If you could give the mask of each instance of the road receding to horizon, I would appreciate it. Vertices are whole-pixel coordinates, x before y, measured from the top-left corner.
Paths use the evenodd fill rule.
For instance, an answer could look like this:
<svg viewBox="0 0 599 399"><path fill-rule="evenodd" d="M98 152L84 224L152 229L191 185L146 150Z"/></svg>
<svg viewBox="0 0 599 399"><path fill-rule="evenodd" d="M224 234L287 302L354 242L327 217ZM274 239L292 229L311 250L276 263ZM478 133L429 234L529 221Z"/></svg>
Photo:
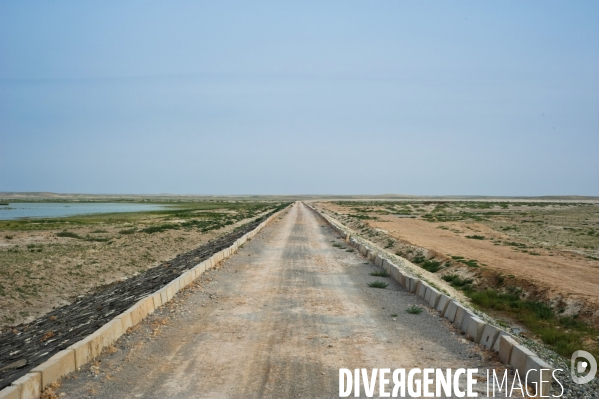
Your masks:
<svg viewBox="0 0 599 399"><path fill-rule="evenodd" d="M66 393L65 397L176 398L339 397L339 368L376 368L478 368L482 378L488 367L504 369L491 353L483 352L460 336L447 322L425 306L417 297L404 291L389 278L370 276L377 269L373 264L349 250L324 222L304 205L297 203L267 226L262 232L218 268L206 273L193 285L122 338L96 361L64 379L57 393ZM386 289L369 288L368 283L381 279L389 284ZM409 314L404 310L414 304L424 307L422 314Z"/></svg>

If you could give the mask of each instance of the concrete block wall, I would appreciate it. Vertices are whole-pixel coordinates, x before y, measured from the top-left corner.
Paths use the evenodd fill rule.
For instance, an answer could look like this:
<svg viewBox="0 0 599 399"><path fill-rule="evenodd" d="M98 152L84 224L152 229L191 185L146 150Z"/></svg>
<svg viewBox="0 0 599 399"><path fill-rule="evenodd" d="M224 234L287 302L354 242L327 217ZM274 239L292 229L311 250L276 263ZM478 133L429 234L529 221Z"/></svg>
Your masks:
<svg viewBox="0 0 599 399"><path fill-rule="evenodd" d="M205 271L211 269L223 260L234 254L247 240L252 238L275 217L285 210L284 209L272 215L250 232L245 234L229 247L217 253L185 272L180 276L156 292L140 300L126 311L116 317L90 335L51 357L47 361L36 367L29 373L16 380L9 386L0 391L0 399L39 399L44 389L61 378L78 369L98 356L103 349L111 345L131 327L137 324L161 306L167 303L180 291L188 286Z"/></svg>
<svg viewBox="0 0 599 399"><path fill-rule="evenodd" d="M424 299L432 309L437 311L470 339L487 350L497 352L502 363L512 367L518 371L523 382L528 372L528 381L530 386L537 390L537 394L548 396L551 384L551 371L543 371L543 375L539 375L538 369L547 369L552 370L551 366L542 360L533 352L519 343L515 337L493 325L485 322L474 313L462 305L459 301L441 293L419 278L411 275L385 257L386 252L371 243L366 244L362 238L358 239L354 232L342 226L339 222L308 205L314 212L320 214L349 244L372 261L375 265L389 272L391 276L406 290ZM363 248L367 248L367 252L363 253Z"/></svg>

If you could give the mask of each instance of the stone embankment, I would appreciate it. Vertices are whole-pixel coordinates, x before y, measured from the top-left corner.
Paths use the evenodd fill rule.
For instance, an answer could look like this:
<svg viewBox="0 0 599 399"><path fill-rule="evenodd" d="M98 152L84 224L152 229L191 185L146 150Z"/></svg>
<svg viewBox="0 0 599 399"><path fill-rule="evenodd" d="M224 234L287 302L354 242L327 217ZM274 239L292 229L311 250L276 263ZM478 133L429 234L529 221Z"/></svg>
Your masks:
<svg viewBox="0 0 599 399"><path fill-rule="evenodd" d="M280 207L270 213L196 249L180 255L170 261L123 281L112 284L92 294L78 298L75 302L57 309L30 323L18 326L0 335L0 398L37 398L46 386L100 354L102 349L110 345L131 326L135 325L156 308L167 302L181 289L190 283L203 272L234 253L246 240L251 238L280 211Z"/></svg>

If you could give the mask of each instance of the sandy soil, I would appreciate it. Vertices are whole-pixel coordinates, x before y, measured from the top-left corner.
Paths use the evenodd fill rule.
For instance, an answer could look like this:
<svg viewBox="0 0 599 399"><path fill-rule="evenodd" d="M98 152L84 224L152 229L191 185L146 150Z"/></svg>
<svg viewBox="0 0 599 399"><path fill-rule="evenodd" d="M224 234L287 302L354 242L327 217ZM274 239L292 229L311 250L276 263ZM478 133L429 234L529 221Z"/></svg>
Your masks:
<svg viewBox="0 0 599 399"><path fill-rule="evenodd" d="M281 218L273 222L217 270L206 273L196 284L142 323L137 330L119 340L114 348L101 356L96 363L66 378L57 392L67 398L101 397L190 398L285 398L296 397L319 398L338 397L339 368L478 367L483 374L486 367L500 367L493 356L462 339L445 320L426 310L417 316L404 311L411 304L423 304L417 297L404 291L390 279L368 275L377 268L354 253L331 245L341 242L327 225L303 205L297 203ZM367 283L381 278L389 283L388 289L368 288Z"/></svg>
<svg viewBox="0 0 599 399"><path fill-rule="evenodd" d="M597 261L588 260L579 255L537 250L540 255L533 255L517 251L510 246L494 245L490 240L476 240L465 238L465 236L478 234L508 240L509 236L498 233L481 224L447 223L442 224L452 229L465 232L465 234L457 234L453 232L439 229L437 225L414 219L404 219L385 216L379 221L368 221L373 227L387 230L391 236L409 243L431 249L442 254L463 256L466 258L475 259L491 268L504 273L526 278L540 286L548 288L551 296L563 295L572 299L588 301L599 305L599 266Z"/></svg>
<svg viewBox="0 0 599 399"><path fill-rule="evenodd" d="M467 259L474 259L486 269L496 271L508 276L514 276L526 285L525 289L531 290L549 300L562 299L568 306L566 314L575 314L583 309L592 314L587 316L595 322L599 321L599 261L586 257L579 253L552 248L537 247L526 252L516 247L496 244L496 243L513 241L513 237L493 229L481 223L467 222L443 222L435 223L413 218L404 218L391 215L380 215L377 220L364 220L363 223L381 231L399 241L436 252L442 256L462 256ZM347 213L346 209L335 204L322 202L318 204L334 212ZM484 235L485 240L468 239L468 235Z"/></svg>

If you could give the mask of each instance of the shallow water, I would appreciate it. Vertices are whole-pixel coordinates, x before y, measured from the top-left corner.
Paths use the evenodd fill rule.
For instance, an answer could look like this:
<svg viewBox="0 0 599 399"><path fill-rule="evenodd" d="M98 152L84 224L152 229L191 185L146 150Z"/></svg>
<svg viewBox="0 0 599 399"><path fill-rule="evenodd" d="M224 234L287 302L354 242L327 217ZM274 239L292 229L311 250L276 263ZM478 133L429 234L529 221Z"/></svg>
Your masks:
<svg viewBox="0 0 599 399"><path fill-rule="evenodd" d="M0 220L11 220L25 218L48 218L101 213L132 212L149 211L167 209L166 205L130 203L9 203L9 205L0 205Z"/></svg>

